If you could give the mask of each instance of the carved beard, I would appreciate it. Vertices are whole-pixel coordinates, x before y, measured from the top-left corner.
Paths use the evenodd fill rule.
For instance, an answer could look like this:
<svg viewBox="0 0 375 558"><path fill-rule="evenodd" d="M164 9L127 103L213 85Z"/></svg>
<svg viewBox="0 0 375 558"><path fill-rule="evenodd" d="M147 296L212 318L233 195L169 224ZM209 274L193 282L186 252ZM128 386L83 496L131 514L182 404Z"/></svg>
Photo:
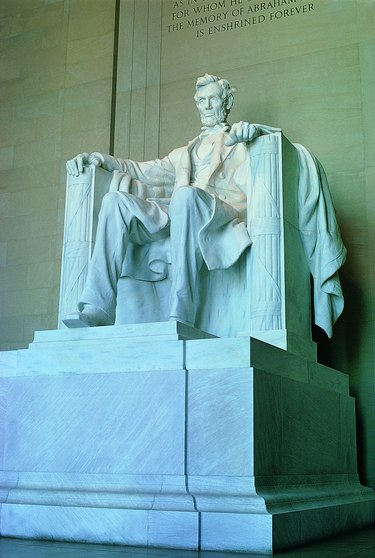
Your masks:
<svg viewBox="0 0 375 558"><path fill-rule="evenodd" d="M212 114L206 116L203 112L203 111L200 113L201 119L202 126L213 127L218 124L222 123L226 121L227 112L224 107L219 108L221 109L211 109Z"/></svg>

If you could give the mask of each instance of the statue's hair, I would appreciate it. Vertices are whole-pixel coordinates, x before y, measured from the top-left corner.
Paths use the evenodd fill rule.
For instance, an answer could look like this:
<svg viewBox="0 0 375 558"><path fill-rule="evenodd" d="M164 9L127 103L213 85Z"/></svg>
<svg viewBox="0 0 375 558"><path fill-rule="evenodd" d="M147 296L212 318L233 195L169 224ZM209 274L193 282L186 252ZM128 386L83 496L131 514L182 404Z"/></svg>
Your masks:
<svg viewBox="0 0 375 558"><path fill-rule="evenodd" d="M208 74L207 73L203 76L198 78L196 82L196 92L194 96L194 100L197 101L198 97L198 92L200 88L205 86L211 83L216 83L220 86L222 94L223 99L226 101L225 105L226 111L226 115L228 115L233 105L234 101L234 97L233 93L234 91L231 87L229 83L226 79L220 78L214 75Z"/></svg>

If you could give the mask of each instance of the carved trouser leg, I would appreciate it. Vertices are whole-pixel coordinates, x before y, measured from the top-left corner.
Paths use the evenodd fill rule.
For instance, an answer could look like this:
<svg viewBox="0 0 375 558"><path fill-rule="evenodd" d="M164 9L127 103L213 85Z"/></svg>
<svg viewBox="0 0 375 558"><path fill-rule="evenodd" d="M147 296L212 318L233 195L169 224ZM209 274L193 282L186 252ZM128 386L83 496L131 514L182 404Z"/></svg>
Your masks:
<svg viewBox="0 0 375 558"><path fill-rule="evenodd" d="M164 236L168 236L168 215L154 203L143 200L131 194L120 192L112 192L104 196L100 213L94 250L90 264L86 284L77 308L82 311L86 303L101 310L108 318L104 321L109 324L113 324L115 320L116 299L117 291L117 282L121 274L122 266L128 243L143 244L158 240Z"/></svg>
<svg viewBox="0 0 375 558"><path fill-rule="evenodd" d="M203 263L202 253L199 244L199 233L202 228L210 219L213 208L213 199L211 195L204 191L197 188L187 186L178 188L174 193L169 208L170 223L171 269L171 276L172 280L169 317L194 325L199 288L199 272Z"/></svg>
<svg viewBox="0 0 375 558"><path fill-rule="evenodd" d="M177 189L173 195L169 208L169 216L155 203L142 200L130 194L119 192L111 192L104 197L100 213L95 245L84 290L78 305L79 311L85 312L87 304L101 311L100 325L113 324L115 320L117 285L122 269L127 247L129 242L140 245L158 240L170 234L171 279L172 279L169 317L188 323L194 324L199 288L198 279L203 260L199 242L199 231L210 219L213 208L213 199L211 195L197 188L188 186ZM76 327L70 319L70 327Z"/></svg>

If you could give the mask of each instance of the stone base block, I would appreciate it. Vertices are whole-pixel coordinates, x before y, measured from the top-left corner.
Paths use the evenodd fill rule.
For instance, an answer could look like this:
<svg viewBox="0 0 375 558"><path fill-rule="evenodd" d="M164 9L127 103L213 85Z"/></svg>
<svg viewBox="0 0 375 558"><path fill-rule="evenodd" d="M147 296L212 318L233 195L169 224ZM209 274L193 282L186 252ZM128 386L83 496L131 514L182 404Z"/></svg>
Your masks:
<svg viewBox="0 0 375 558"><path fill-rule="evenodd" d="M321 538L361 528L372 523L373 519L372 502L351 503L275 514L266 513L250 514L215 512L191 512L131 509L14 504L1 504L2 536L9 537L76 542L84 542L149 547L157 547L192 550L204 550L271 554L277 551Z"/></svg>
<svg viewBox="0 0 375 558"><path fill-rule="evenodd" d="M268 554L314 540L360 528L370 524L374 521L373 502L367 502L314 508L291 512L272 514L201 513L200 546L201 550L212 550Z"/></svg>
<svg viewBox="0 0 375 558"><path fill-rule="evenodd" d="M125 545L134 546L191 549L197 549L199 544L198 537L199 513L172 511L156 511L140 509L124 509L36 505L8 504L3 504L1 511L2 524L1 536L22 538Z"/></svg>
<svg viewBox="0 0 375 558"><path fill-rule="evenodd" d="M161 547L266 553L368 525L374 521L374 492L359 483L356 465L355 404L349 395L347 376L304 357L251 338L218 339L178 323L168 322L161 324L142 324L37 333L30 349L0 354L0 536Z"/></svg>

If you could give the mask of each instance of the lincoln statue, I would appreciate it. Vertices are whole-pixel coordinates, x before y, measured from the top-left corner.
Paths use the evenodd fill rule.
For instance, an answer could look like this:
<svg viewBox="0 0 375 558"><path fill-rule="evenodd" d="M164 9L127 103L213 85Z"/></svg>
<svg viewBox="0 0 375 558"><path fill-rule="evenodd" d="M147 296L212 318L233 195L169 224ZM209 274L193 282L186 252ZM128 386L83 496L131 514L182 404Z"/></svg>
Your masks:
<svg viewBox="0 0 375 558"><path fill-rule="evenodd" d="M233 92L227 80L208 74L197 79L194 99L200 116L202 127L200 133L185 146L175 149L164 158L143 162L117 158L96 152L79 154L67 163L67 172L73 176L78 176L87 164L94 164L112 172L117 171L127 176L129 181L147 186L147 196L138 196L135 190L109 192L104 196L100 212L95 244L85 286L78 303L77 312L68 316L63 320L68 327L99 326L113 324L115 320L117 285L118 279L123 275L143 280L152 280L155 272L150 254L156 242L168 238L168 249L165 258L171 283L168 317L194 327L197 311L200 269L204 264L208 270L226 269L234 265L244 251L251 249L252 240L246 226L247 196L250 178L249 147L252 141L260 135L269 134L280 130L270 127L241 121L232 125L228 125L228 117L234 101ZM329 276L338 306L334 320L341 311L340 289L335 267ZM341 252L336 268L343 264L344 251L339 244L333 249ZM320 267L320 262L313 262L310 268ZM325 305L330 313L333 306L330 302ZM327 257L332 259L332 255L328 250ZM314 246L313 255L319 253Z"/></svg>

